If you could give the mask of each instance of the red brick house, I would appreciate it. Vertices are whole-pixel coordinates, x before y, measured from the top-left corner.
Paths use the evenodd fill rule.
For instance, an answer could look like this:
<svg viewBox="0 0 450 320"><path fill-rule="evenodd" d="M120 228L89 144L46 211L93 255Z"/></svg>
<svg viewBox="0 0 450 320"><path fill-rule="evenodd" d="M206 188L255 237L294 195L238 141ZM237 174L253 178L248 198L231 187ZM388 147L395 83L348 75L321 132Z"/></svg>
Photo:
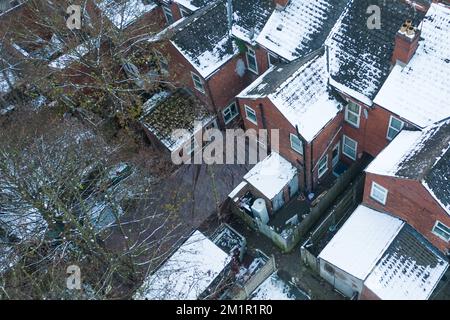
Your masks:
<svg viewBox="0 0 450 320"><path fill-rule="evenodd" d="M164 59L170 78L175 85L187 87L217 115L221 126L230 125L239 113L234 97L257 76L248 70L243 41L237 41L235 30L239 30L238 36L244 38L251 34L258 34L275 7L273 0L232 1L231 16L226 0L221 0L197 10L178 27L173 28L174 34L169 41L164 41L158 44L156 49Z"/></svg>
<svg viewBox="0 0 450 320"><path fill-rule="evenodd" d="M363 203L375 209L389 212L406 221L422 234L432 243L444 253L450 253L450 186L449 182L450 174L450 121L448 120L422 131L402 131L377 157L367 168Z"/></svg>
<svg viewBox="0 0 450 320"><path fill-rule="evenodd" d="M395 107L386 105L382 108L375 103L377 94L390 74L393 55L400 51L396 50L399 44L398 30L406 20L411 19L411 23L416 26L422 21L425 13L414 9L414 5L401 1L380 3L382 28L368 28L367 23L367 8L375 3L368 0L352 1L335 26L326 43L329 60L331 78L330 83L348 102L344 112L344 153L346 161L351 161L361 157L364 152L374 157L384 148L401 128L413 128L418 126L414 122L397 115L389 109ZM401 121L402 125L398 126L399 122L391 120L391 116Z"/></svg>
<svg viewBox="0 0 450 320"><path fill-rule="evenodd" d="M312 191L327 176L332 173L340 161L341 155L342 120L341 103L327 87L326 57L323 49L317 51L303 59L299 59L288 64L271 68L250 86L238 95L238 101L246 129L279 129L279 153L299 168L299 183L302 189Z"/></svg>

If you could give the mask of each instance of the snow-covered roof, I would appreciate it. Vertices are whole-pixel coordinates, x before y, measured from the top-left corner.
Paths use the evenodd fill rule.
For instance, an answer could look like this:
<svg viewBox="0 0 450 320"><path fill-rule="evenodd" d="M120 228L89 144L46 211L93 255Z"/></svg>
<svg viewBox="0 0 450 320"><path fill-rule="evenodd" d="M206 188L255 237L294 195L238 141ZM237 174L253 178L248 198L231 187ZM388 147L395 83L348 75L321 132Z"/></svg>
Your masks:
<svg viewBox="0 0 450 320"><path fill-rule="evenodd" d="M271 69L255 81L238 96L241 98L257 98L268 97L288 121L295 127L297 126L300 134L309 142L313 140L317 135L326 125L330 121L334 118L339 111L340 103L331 95L327 84L328 76L326 64L326 57L322 49L319 53L312 57L314 58L299 59L286 65L281 65Z"/></svg>
<svg viewBox="0 0 450 320"><path fill-rule="evenodd" d="M153 274L146 279L143 284L134 297L136 299L161 300L195 300L208 288L213 281L229 263L229 256L209 239L204 236L201 232L195 231L191 237Z"/></svg>
<svg viewBox="0 0 450 320"><path fill-rule="evenodd" d="M193 135L213 120L214 116L209 113L206 108L202 105L192 96L180 90L173 93L165 91L156 94L145 103L143 107L144 114L140 122L161 141L171 152L179 150L183 145L191 139ZM187 132L181 132L176 130L184 130Z"/></svg>
<svg viewBox="0 0 450 320"><path fill-rule="evenodd" d="M207 78L227 62L239 53L239 49L235 44L232 36L229 31L227 13L227 0L220 0L208 8L188 24L180 28L171 42L180 53L187 59L203 78ZM274 5L273 0L257 0L243 1L233 0L233 23L232 27L233 35L239 37L248 38L252 34L257 34L259 29L261 29L268 18Z"/></svg>
<svg viewBox="0 0 450 320"><path fill-rule="evenodd" d="M418 48L412 59L406 66L396 65L373 102L422 128L437 122L450 116L450 83L450 9L441 4L432 4L423 22L421 37Z"/></svg>
<svg viewBox="0 0 450 320"><path fill-rule="evenodd" d="M73 63L79 60L86 55L93 49L98 49L100 45L100 41L96 38L91 38L93 39L88 40L71 50L67 53L61 56L50 63L49 62L49 67L63 70L68 67Z"/></svg>
<svg viewBox="0 0 450 320"><path fill-rule="evenodd" d="M103 0L97 4L98 8L100 9L105 16L109 19L112 24L119 29L124 29L132 24L146 13L150 12L158 6L152 1L148 1L145 3L141 0L129 0L120 2L115 0Z"/></svg>
<svg viewBox="0 0 450 320"><path fill-rule="evenodd" d="M372 162L367 168L365 172L381 175L419 180L441 206L450 214L450 119L436 125L428 127L425 131L409 131L403 130Z"/></svg>
<svg viewBox="0 0 450 320"><path fill-rule="evenodd" d="M384 300L423 300L428 299L444 274L448 267L448 263L443 255L434 247L421 235L410 226L406 224L404 226L365 281L365 286L380 298Z"/></svg>
<svg viewBox="0 0 450 320"><path fill-rule="evenodd" d="M351 0L349 5L335 26L326 42L329 48L330 62L330 71L333 81L329 82L343 92L353 96L366 104L371 105L375 96L388 76L390 71L392 54L394 50L394 42L395 36L401 25L406 19L412 19L416 26L425 14L415 10L413 6L403 1L363 0ZM370 29L368 25L368 10L376 4L380 9L382 27Z"/></svg>
<svg viewBox="0 0 450 320"><path fill-rule="evenodd" d="M210 2L212 0L174 0L174 2L175 2L189 10L194 11L192 12L196 11L204 6Z"/></svg>
<svg viewBox="0 0 450 320"><path fill-rule="evenodd" d="M285 186L294 178L296 178L297 170L292 164L276 152L272 152L269 156L254 166L244 177L245 180L258 190L266 197L271 200L282 191Z"/></svg>
<svg viewBox="0 0 450 320"><path fill-rule="evenodd" d="M247 182L243 181L227 196L232 199L241 191L241 190L247 186Z"/></svg>
<svg viewBox="0 0 450 320"><path fill-rule="evenodd" d="M310 298L291 284L286 282L282 279L275 273L274 273L263 282L251 295L250 300L306 300Z"/></svg>
<svg viewBox="0 0 450 320"><path fill-rule="evenodd" d="M259 34L266 24L273 11L275 6L273 0L255 0L251 1L233 1L233 16L232 35L237 38L252 44L256 41ZM250 8L248 4L252 5Z"/></svg>
<svg viewBox="0 0 450 320"><path fill-rule="evenodd" d="M399 219L364 206L360 205L353 213L319 255L319 258L354 276L359 279L365 280L368 275L397 235L405 223Z"/></svg>
<svg viewBox="0 0 450 320"><path fill-rule="evenodd" d="M399 165L401 164L405 157L411 153L422 135L422 131L411 131L403 130L393 140L370 164L365 171L374 174L390 176L395 176L398 170Z"/></svg>
<svg viewBox="0 0 450 320"><path fill-rule="evenodd" d="M339 0L335 1L321 0L314 1L306 0L291 0L287 6L281 10L275 10L262 31L257 38L257 42L264 47L289 61L294 60L319 48L324 42L349 0Z"/></svg>

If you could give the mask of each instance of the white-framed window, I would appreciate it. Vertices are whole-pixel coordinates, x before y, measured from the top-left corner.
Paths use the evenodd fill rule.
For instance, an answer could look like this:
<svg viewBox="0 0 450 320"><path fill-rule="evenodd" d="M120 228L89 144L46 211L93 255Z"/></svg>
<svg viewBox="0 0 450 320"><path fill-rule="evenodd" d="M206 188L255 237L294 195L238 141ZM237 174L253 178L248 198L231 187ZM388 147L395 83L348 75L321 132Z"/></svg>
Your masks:
<svg viewBox="0 0 450 320"><path fill-rule="evenodd" d="M268 63L269 67L274 65L280 62L280 61L279 57L274 54L273 54L269 52L267 54L268 59Z"/></svg>
<svg viewBox="0 0 450 320"><path fill-rule="evenodd" d="M247 47L246 57L247 61L247 65L249 70L257 74L258 74L258 67L257 62L256 55L255 51L251 48Z"/></svg>
<svg viewBox="0 0 450 320"><path fill-rule="evenodd" d="M447 242L449 242L450 240L450 228L439 221L436 221L436 222L432 230L433 233L439 237Z"/></svg>
<svg viewBox="0 0 450 320"><path fill-rule="evenodd" d="M180 15L183 17L188 17L190 14L188 11L183 8L180 7Z"/></svg>
<svg viewBox="0 0 450 320"><path fill-rule="evenodd" d="M384 205L386 204L387 197L388 193L388 190L375 182L372 182L372 185L370 195L371 198Z"/></svg>
<svg viewBox="0 0 450 320"><path fill-rule="evenodd" d="M224 119L225 124L227 124L231 122L239 113L236 102L233 102L233 103L223 110L222 112Z"/></svg>
<svg viewBox="0 0 450 320"><path fill-rule="evenodd" d="M321 178L328 170L328 155L324 155L319 161L318 166L318 177Z"/></svg>
<svg viewBox="0 0 450 320"><path fill-rule="evenodd" d="M404 122L392 116L390 117L389 126L387 132L387 139L392 140L393 140L402 129L404 125Z"/></svg>
<svg viewBox="0 0 450 320"><path fill-rule="evenodd" d="M245 107L246 119L250 121L256 125L257 125L257 116L255 111L250 107L246 105L243 107Z"/></svg>
<svg viewBox="0 0 450 320"><path fill-rule="evenodd" d="M290 141L291 147L294 151L298 152L298 153L303 155L303 145L300 139L297 135L293 134L290 134Z"/></svg>
<svg viewBox="0 0 450 320"><path fill-rule="evenodd" d="M343 137L343 148L342 153L348 157L353 160L356 160L357 154L357 145L358 145L357 141L353 140L345 135Z"/></svg>
<svg viewBox="0 0 450 320"><path fill-rule="evenodd" d="M163 5L163 10L166 20L168 24L172 24L174 21L173 15L170 7L164 6Z"/></svg>
<svg viewBox="0 0 450 320"><path fill-rule="evenodd" d="M359 105L352 102L349 102L346 107L345 112L345 120L349 123L358 128L359 128L360 120L361 107Z"/></svg>
<svg viewBox="0 0 450 320"><path fill-rule="evenodd" d="M201 92L204 93L205 93L205 91L203 81L197 74L193 73L191 73L193 82L196 89Z"/></svg>

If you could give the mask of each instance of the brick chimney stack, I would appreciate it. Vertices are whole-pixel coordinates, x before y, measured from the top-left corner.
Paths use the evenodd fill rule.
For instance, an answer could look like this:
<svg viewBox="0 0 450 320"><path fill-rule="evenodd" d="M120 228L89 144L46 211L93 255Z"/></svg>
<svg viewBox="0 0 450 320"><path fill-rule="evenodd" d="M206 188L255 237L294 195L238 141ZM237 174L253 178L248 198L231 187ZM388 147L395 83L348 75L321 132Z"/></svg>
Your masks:
<svg viewBox="0 0 450 320"><path fill-rule="evenodd" d="M290 0L274 0L276 7L276 8L280 10L286 7L288 4Z"/></svg>
<svg viewBox="0 0 450 320"><path fill-rule="evenodd" d="M420 34L420 30L414 27L411 20L406 20L397 33L395 37L395 44L394 51L392 57L392 63L395 64L397 63L406 64L410 61L417 49L419 44Z"/></svg>

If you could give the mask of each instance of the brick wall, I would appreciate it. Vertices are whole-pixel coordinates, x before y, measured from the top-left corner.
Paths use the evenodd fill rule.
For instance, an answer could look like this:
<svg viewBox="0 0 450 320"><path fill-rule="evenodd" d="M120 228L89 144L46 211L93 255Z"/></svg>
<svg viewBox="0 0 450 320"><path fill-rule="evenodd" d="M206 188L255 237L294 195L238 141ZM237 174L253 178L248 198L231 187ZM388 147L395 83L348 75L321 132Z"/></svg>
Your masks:
<svg viewBox="0 0 450 320"><path fill-rule="evenodd" d="M378 210L391 213L406 221L438 248L445 253L446 250L450 249L450 244L435 235L431 232L437 220L441 221L445 225L450 226L450 217L431 195L423 186L420 182L414 180L402 179L394 177L383 176L367 173L366 178L363 202L367 205ZM373 181L389 190L386 203L384 206L370 197L371 186Z"/></svg>
<svg viewBox="0 0 450 320"><path fill-rule="evenodd" d="M326 126L313 141L312 144L308 144L304 151L304 157L291 148L290 138L290 134L297 134L296 129L281 113L268 98L256 99L243 99L238 99L241 114L245 129L279 129L279 153L297 167L299 171L299 181L301 188L305 188L304 174L303 165L305 156L307 173L306 182L306 188L309 190L314 189L320 182L318 175L318 166L316 165L321 158L327 154L329 163L328 165L329 169L327 173L321 179L325 178L331 173L332 161L332 151L334 146L341 140L342 134L341 129L343 116L341 112L331 121ZM258 126L246 118L245 109L245 104L256 112ZM312 149L313 168L314 170L313 175L310 174L311 168L311 147ZM265 128L263 125L263 119L260 104L262 104L265 121Z"/></svg>
<svg viewBox="0 0 450 320"><path fill-rule="evenodd" d="M195 95L213 112L218 114L219 125L224 126L223 116L221 111L235 101L237 95L251 83L251 79L248 71L241 77L236 73L237 63L245 63L245 58L243 54L238 55L227 62L217 71L213 75L207 79L202 78L204 84L205 92L201 92L195 88L191 75L193 73L200 75L190 63L170 42L167 41L158 45L157 50L167 57L169 65L169 69L170 79L173 84L178 87L186 87Z"/></svg>
<svg viewBox="0 0 450 320"><path fill-rule="evenodd" d="M361 293L360 294L359 300L381 300L379 297L364 285Z"/></svg>
<svg viewBox="0 0 450 320"><path fill-rule="evenodd" d="M343 131L345 135L358 142L358 148L357 152L360 156L364 151L374 157L375 157L391 142L387 137L387 132L389 125L390 117L393 116L404 121L406 127L414 127L414 125L401 118L387 110L375 104L372 108L366 106L362 103L349 97L350 96L342 95L345 99L356 103L361 106L360 117L360 123L358 128L349 123L344 121ZM344 156L346 162L352 162L349 158ZM368 117L366 119L364 110L366 110Z"/></svg>

